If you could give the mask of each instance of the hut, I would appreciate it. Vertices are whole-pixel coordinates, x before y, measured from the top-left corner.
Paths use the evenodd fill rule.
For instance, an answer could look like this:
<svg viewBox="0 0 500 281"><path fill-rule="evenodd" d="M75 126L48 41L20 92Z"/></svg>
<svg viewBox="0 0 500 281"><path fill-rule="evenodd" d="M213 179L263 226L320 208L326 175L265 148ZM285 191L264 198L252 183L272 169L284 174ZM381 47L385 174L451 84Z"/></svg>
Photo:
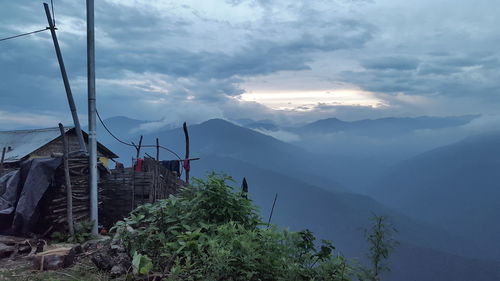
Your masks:
<svg viewBox="0 0 500 281"><path fill-rule="evenodd" d="M63 153L62 138L58 127L49 128L25 130L0 131L0 150L5 147L4 165L8 168L17 168L22 161L37 158L45 158L50 157L55 153ZM97 144L97 152L100 162L107 168L110 159L118 158L118 156L99 142ZM76 151L80 150L75 128L69 127L64 129L68 142L70 151ZM82 131L86 143L88 144L88 134Z"/></svg>
<svg viewBox="0 0 500 281"><path fill-rule="evenodd" d="M45 129L9 131L0 132L0 148L5 147L4 161L5 166L4 173L0 172L0 234L27 236L34 233L43 237L55 232L66 233L68 229L67 202L67 190L61 155L64 150L60 128L47 128ZM185 183L180 178L180 161L162 161L148 157L140 160L141 165L135 165L131 168L108 169L108 161L119 157L103 145L98 142L99 174L99 224L105 227L109 227L139 205L155 202L177 192ZM89 220L90 208L88 182L88 156L81 153L69 153L69 171L72 190L72 217L75 223L83 223ZM65 128L63 133L72 152L80 150L75 128ZM85 141L88 142L88 135L83 131Z"/></svg>
<svg viewBox="0 0 500 281"><path fill-rule="evenodd" d="M8 131L0 131L0 149L4 148L1 162L0 173L0 234L27 236L34 233L44 236L54 232L67 232L67 189L64 168L62 164L63 138L59 128L47 128L43 129ZM89 219L90 207L88 184L88 155L81 153L69 153L69 169L72 192L72 210L74 223L83 222ZM103 145L98 143L99 170L101 179L110 173L106 166L110 159L119 157ZM70 151L79 151L80 149L76 133L74 128L67 128L63 131ZM84 138L88 143L88 135L83 131ZM102 194L102 185L98 192ZM102 195L98 200L102 203Z"/></svg>

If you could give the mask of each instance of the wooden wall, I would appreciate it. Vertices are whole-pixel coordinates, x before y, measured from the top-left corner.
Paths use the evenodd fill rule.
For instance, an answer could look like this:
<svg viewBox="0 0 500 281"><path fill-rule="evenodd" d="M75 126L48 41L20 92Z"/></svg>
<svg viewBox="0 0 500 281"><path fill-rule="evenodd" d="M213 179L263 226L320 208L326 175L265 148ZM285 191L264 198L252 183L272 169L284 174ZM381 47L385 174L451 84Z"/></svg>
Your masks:
<svg viewBox="0 0 500 281"><path fill-rule="evenodd" d="M63 151L62 141L61 137L59 137L52 141L30 154L30 158L46 157L50 157L52 153L56 152L57 153L62 153ZM66 134L69 146L69 151L77 151L80 149L78 139L75 132L71 132ZM109 155L105 155L103 152L98 149L97 153L99 157L109 157ZM85 144L88 145L88 143Z"/></svg>
<svg viewBox="0 0 500 281"><path fill-rule="evenodd" d="M134 209L138 206L147 203L152 203L158 200L167 198L171 194L175 194L185 183L174 174L163 167L158 167L159 172L152 171L150 164L144 166L146 171L136 172L129 168L111 170L111 174L102 179L101 186L103 190L103 206L100 220L104 226L112 226L115 222L124 218Z"/></svg>

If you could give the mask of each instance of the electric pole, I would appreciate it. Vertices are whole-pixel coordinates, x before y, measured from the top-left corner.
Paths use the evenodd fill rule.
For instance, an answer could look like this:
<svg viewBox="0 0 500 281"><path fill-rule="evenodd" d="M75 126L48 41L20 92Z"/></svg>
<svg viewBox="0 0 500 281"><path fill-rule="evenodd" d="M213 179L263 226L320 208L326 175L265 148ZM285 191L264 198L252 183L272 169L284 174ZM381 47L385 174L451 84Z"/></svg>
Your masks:
<svg viewBox="0 0 500 281"><path fill-rule="evenodd" d="M85 153L87 152L83 136L80 125L76 107L73 97L69 81L65 67L62 55L60 48L55 30L54 21L52 18L49 7L48 3L43 3L48 22L54 45L64 85L67 96L68 102L71 112L75 128L76 133L81 151Z"/></svg>
<svg viewBox="0 0 500 281"><path fill-rule="evenodd" d="M88 108L89 142L89 172L90 208L90 219L93 223L92 232L94 235L98 235L98 189L97 152L96 129L96 106L95 71L95 45L94 22L94 0L86 0L87 16L87 61L88 97Z"/></svg>

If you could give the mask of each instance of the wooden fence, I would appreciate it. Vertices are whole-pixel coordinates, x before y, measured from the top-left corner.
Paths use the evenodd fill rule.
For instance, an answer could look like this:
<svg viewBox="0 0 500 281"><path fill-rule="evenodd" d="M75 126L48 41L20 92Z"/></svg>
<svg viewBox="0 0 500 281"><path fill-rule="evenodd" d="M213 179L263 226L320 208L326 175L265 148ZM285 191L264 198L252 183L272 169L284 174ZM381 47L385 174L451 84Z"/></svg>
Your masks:
<svg viewBox="0 0 500 281"><path fill-rule="evenodd" d="M136 171L132 168L124 168L111 170L111 174L101 179L100 187L102 187L103 193L103 207L101 212L100 221L103 225L108 227L117 221L128 215L134 209L141 204L152 203L160 199L165 199L171 194L175 194L185 183L174 173L168 170L157 161L153 159L145 158L142 171Z"/></svg>

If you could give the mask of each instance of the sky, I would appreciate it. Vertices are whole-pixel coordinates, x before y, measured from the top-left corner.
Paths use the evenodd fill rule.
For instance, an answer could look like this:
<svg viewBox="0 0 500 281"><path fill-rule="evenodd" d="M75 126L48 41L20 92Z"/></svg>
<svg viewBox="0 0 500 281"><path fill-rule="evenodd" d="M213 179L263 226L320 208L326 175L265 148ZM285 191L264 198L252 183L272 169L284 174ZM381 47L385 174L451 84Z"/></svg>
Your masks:
<svg viewBox="0 0 500 281"><path fill-rule="evenodd" d="M269 120L282 124L302 123L324 118L335 117L346 120L400 116L483 114L494 121L500 104L500 50L500 19L497 15L500 2L481 0L404 1L394 0L215 0L193 1L143 0L98 0L96 4L96 59L97 107L103 117L122 116L144 120L154 120L158 124L204 121L211 118ZM54 126L60 121L71 123L71 117L49 31L34 35L0 42L0 129ZM86 123L87 117L85 0L54 0L56 25L63 55L82 123ZM47 27L47 23L41 2L30 0L4 1L0 14L0 38Z"/></svg>

